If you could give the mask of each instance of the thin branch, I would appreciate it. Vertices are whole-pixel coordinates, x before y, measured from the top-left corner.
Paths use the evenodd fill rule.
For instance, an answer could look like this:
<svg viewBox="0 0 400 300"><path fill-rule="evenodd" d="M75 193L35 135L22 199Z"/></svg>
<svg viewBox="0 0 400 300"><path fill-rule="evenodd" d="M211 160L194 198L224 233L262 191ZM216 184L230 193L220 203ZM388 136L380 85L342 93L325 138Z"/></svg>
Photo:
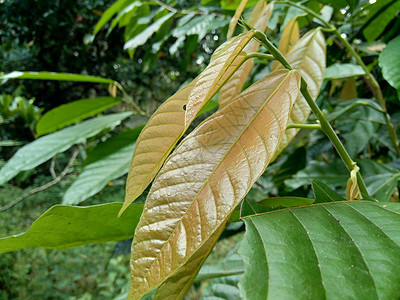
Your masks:
<svg viewBox="0 0 400 300"><path fill-rule="evenodd" d="M4 211L14 206L27 198L32 195L47 189L61 181L65 176L71 167L74 161L79 153L79 149L75 149L71 157L63 171L56 177L51 181L24 194L12 202L2 207L0 207L0 212Z"/></svg>
<svg viewBox="0 0 400 300"><path fill-rule="evenodd" d="M51 160L50 164L50 168L49 170L52 177L54 180L57 176L55 171L55 167L56 157L55 155Z"/></svg>

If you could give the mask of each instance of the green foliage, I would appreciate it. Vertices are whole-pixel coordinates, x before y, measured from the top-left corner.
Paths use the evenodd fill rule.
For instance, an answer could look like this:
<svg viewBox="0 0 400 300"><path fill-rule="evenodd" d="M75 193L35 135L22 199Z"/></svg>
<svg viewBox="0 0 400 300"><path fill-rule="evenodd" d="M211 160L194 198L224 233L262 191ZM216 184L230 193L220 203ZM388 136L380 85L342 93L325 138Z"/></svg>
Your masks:
<svg viewBox="0 0 400 300"><path fill-rule="evenodd" d="M0 252L35 247L59 249L132 237L130 293L127 284L129 268L126 256L105 260L101 246L87 246L71 250L72 258L64 251L35 249L3 254L0 258L0 290L6 291L0 298L26 298L30 294L43 298L62 298L78 290L82 298L108 299L115 297L133 299L183 299L186 293L195 299L336 298L399 298L399 207L398 191L400 153L397 136L400 120L398 51L399 1L384 0L371 4L365 0L346 1L314 0L300 2L279 1L266 7L264 1L248 1L239 26L234 31L234 37L224 43L227 25L242 1L135 1L119 0L112 4L101 1L85 0L55 8L48 4L37 7L54 17L61 8L67 14L85 3L91 11L81 49L71 67L64 61L69 43L50 59L42 52L48 41L23 29L12 15L5 29L22 32L13 43L9 32L1 38L3 48L0 78L7 93L0 96L0 158L1 210L14 200L18 203L30 195L6 183L23 186L33 181L46 197L31 196L39 203L40 211L27 204L9 208L1 221ZM37 61L60 61L56 68L8 67L12 54L21 57L21 61L37 56ZM50 104L47 97L34 102L30 94L37 89L48 89L53 97L65 99ZM232 243L214 266L212 248L227 242ZM86 272L57 267L64 259L77 269L84 255ZM132 157L124 205L109 202L123 201L122 183ZM69 26L72 36L81 22L79 13ZM31 270L55 279L54 289L44 278L30 274ZM59 277L67 271L75 280L62 281ZM33 83L34 89L22 86L15 91L16 83ZM74 87L70 91L58 94L59 87ZM11 13L18 10L9 1L5 1ZM103 58L94 66L89 62L98 55ZM179 91L161 105L162 100L180 87ZM13 287L30 280L30 284L18 290ZM110 5L102 14L94 7ZM246 234L230 238L225 237L244 230ZM54 204L80 205L83 201L90 206L80 207ZM110 256L113 244L106 244L106 251ZM146 203L129 205L136 198ZM38 260L48 260L52 267L42 264ZM37 260L29 263L26 252ZM259 29L261 21L269 26L265 29ZM57 191L50 201L48 191ZM14 217L25 220L21 227ZM21 123L25 131L22 136L18 128ZM73 99L81 99L64 105L60 104ZM49 169L52 177L42 177ZM89 264L93 252L95 265ZM273 10L269 24L266 16ZM52 43L60 43L58 36Z"/></svg>

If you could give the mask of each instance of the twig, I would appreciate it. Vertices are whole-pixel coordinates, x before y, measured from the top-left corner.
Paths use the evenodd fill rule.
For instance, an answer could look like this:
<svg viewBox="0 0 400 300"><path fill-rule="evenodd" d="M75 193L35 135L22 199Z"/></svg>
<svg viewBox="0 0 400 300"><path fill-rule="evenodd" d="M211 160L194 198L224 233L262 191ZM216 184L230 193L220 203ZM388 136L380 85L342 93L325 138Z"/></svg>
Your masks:
<svg viewBox="0 0 400 300"><path fill-rule="evenodd" d="M55 170L55 166L56 156L55 156L51 159L50 166L50 173L53 179L55 179L57 176Z"/></svg>
<svg viewBox="0 0 400 300"><path fill-rule="evenodd" d="M62 180L65 176L71 167L74 161L79 153L79 149L76 149L71 156L71 157L63 171L56 177L51 181L24 194L12 202L2 207L0 207L0 212L4 211L10 208L32 195L42 191L56 184Z"/></svg>

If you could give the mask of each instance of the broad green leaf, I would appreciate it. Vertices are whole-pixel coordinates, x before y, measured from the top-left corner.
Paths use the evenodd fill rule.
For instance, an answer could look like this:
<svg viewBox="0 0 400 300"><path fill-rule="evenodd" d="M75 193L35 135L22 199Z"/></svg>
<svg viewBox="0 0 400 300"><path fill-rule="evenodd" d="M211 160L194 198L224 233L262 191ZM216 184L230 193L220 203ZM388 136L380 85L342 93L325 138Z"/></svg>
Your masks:
<svg viewBox="0 0 400 300"><path fill-rule="evenodd" d="M84 142L86 139L95 135L107 128L112 128L116 126L124 119L130 116L131 112L124 112L100 117L83 122L80 124L65 128L57 132L41 137L19 149L16 153L0 170L0 185L11 179L20 172L32 169L51 158L55 155L66 150L72 146L72 145Z"/></svg>
<svg viewBox="0 0 400 300"><path fill-rule="evenodd" d="M121 138L111 139L101 144L101 150L94 152L100 152L104 153L108 148L108 155L100 158L89 164L86 164L82 171L73 183L68 189L64 195L62 204L75 205L79 204L88 198L98 193L110 182L128 173L129 168L129 164L131 160L135 145L136 139L143 127L137 129L126 134L121 134L126 140L126 145L118 149L118 145L113 142L118 139L122 144Z"/></svg>
<svg viewBox="0 0 400 300"><path fill-rule="evenodd" d="M398 254L400 250L400 205L392 203L379 203L359 201L348 201L313 205L308 207L288 209L244 218L246 225L246 233L239 247L239 253L245 262L245 274L239 285L243 298L252 300L265 299L396 299L400 297L400 258ZM255 284L255 278L264 284Z"/></svg>
<svg viewBox="0 0 400 300"><path fill-rule="evenodd" d="M96 25L94 31L94 35L96 35L101 28L112 18L112 16L119 12L128 2L129 4L129 0L119 0L115 2L102 14L102 15L100 19Z"/></svg>
<svg viewBox="0 0 400 300"><path fill-rule="evenodd" d="M131 269L131 297L136 299L157 286L183 266L209 239L221 225L225 223L234 209L265 169L273 155L286 127L291 107L298 94L300 77L297 71L283 71L272 73L254 84L241 94L230 104L223 108L207 119L185 138L168 159L156 178L147 198L143 216L135 232L135 236L132 246Z"/></svg>
<svg viewBox="0 0 400 300"><path fill-rule="evenodd" d="M336 63L326 68L324 76L325 81L326 80L331 80L347 78L352 77L365 75L365 72L361 66L353 64L347 63L346 64Z"/></svg>
<svg viewBox="0 0 400 300"><path fill-rule="evenodd" d="M354 121L354 126L351 131L343 134L342 137L345 142L346 149L351 157L353 157L361 152L366 149L367 146L371 139L379 128L379 124L374 123L367 121L362 120ZM350 129L352 126L347 127Z"/></svg>
<svg viewBox="0 0 400 300"><path fill-rule="evenodd" d="M287 54L290 50L298 41L300 37L299 26L297 20L297 18L292 18L292 19L288 21L288 22L284 28L282 34L279 44L279 50L283 55ZM273 65L272 70L275 70L279 68L280 64L278 61L274 61Z"/></svg>
<svg viewBox="0 0 400 300"><path fill-rule="evenodd" d="M171 12L159 19L149 26L143 31L125 43L124 48L125 49L131 50L135 49L139 46L144 45L151 36L159 30L161 26L171 18L175 15Z"/></svg>
<svg viewBox="0 0 400 300"><path fill-rule="evenodd" d="M388 81L390 85L397 89L398 93L398 97L400 101L400 67L398 63L400 59L400 51L399 53L400 45L400 35L390 41L382 52L379 57L379 65L382 69L382 74L386 81Z"/></svg>
<svg viewBox="0 0 400 300"><path fill-rule="evenodd" d="M196 115L205 105L218 91L222 80L227 80L237 66L237 55L243 60L243 55L239 54L254 32L250 32L232 39L223 44L216 50L208 67L195 79L188 85L179 91L160 106L150 119L146 125L138 139L136 147L133 155L126 186L126 193L124 205L122 211L142 193L154 178L173 148L184 133ZM187 121L188 100L196 99L196 107L192 108L191 120Z"/></svg>
<svg viewBox="0 0 400 300"><path fill-rule="evenodd" d="M206 287L203 294L200 298L200 300L241 300L240 291L238 287L238 283L239 283L243 276L242 274L238 275L235 275L217 278L211 280L208 287Z"/></svg>
<svg viewBox="0 0 400 300"><path fill-rule="evenodd" d="M109 203L100 205L81 207L58 205L53 206L37 219L32 225L29 230L23 233L3 238L0 238L0 253L29 248L39 248L62 249L70 248L90 244L124 240L128 239L132 237L136 226L142 213L143 205L131 205L123 217L117 219L117 213L121 207L121 203Z"/></svg>
<svg viewBox="0 0 400 300"><path fill-rule="evenodd" d="M325 69L326 51L325 40L321 30L316 29L310 31L303 36L292 48L285 56L290 65L295 69L299 71L303 79L307 82L309 92L314 101L317 97L322 83ZM304 97L300 93L295 103L290 116L289 124L301 124L305 123L311 111ZM278 150L275 155L277 156L290 142L298 132L300 129L292 128L286 131Z"/></svg>
<svg viewBox="0 0 400 300"><path fill-rule="evenodd" d="M398 173L399 174L395 174L376 189L372 195L373 197L382 202L386 202L390 199L394 192L397 187L398 182L399 180L400 174Z"/></svg>
<svg viewBox="0 0 400 300"><path fill-rule="evenodd" d="M160 285L155 293L154 300L164 300L169 299L173 300L184 299L185 296L188 290L192 285L199 271L207 257L214 247L221 233L225 227L224 222L220 226L212 235L190 258L179 270Z"/></svg>
<svg viewBox="0 0 400 300"><path fill-rule="evenodd" d="M240 4L241 2L241 0L220 0L220 4L222 9L227 10L236 10ZM247 4L246 3L246 7L249 7L255 5L259 1L257 0L249 0Z"/></svg>
<svg viewBox="0 0 400 300"><path fill-rule="evenodd" d="M38 136L50 133L81 120L95 115L115 105L121 101L121 98L105 97L100 97L96 98L82 99L59 106L49 111L41 117L36 126L36 131Z"/></svg>
<svg viewBox="0 0 400 300"><path fill-rule="evenodd" d="M227 35L227 39L231 38L233 34L235 28L239 19L243 12L248 1L249 0L241 0L241 1L238 7L236 8L235 13L231 20L230 21Z"/></svg>
<svg viewBox="0 0 400 300"><path fill-rule="evenodd" d="M322 203L340 201L344 201L345 199L326 185L324 183L314 180L312 183L312 188L314 192L315 198L315 203Z"/></svg>
<svg viewBox="0 0 400 300"><path fill-rule="evenodd" d="M100 77L86 75L67 73L43 72L31 72L25 71L23 72L19 71L15 71L4 75L0 75L0 80L17 79L23 79L46 80L64 81L85 82L92 82L97 83L112 84L116 82L114 80Z"/></svg>
<svg viewBox="0 0 400 300"><path fill-rule="evenodd" d="M216 94L221 87L240 66L245 60L246 54L243 50L253 36L255 31L250 31L237 36L229 40L216 49L211 59L210 63L206 68L199 76L195 86L192 91L189 97L185 117L185 125L188 126L212 97Z"/></svg>
<svg viewBox="0 0 400 300"><path fill-rule="evenodd" d="M127 26L133 17L138 8L145 4L139 1L134 1L136 2L131 3L127 6L123 8L113 20L107 32L107 36L110 34L118 23L119 27Z"/></svg>
<svg viewBox="0 0 400 300"><path fill-rule="evenodd" d="M366 27L362 30L363 34L369 43L370 43L380 36L382 34L386 27L398 13L400 9L400 1L396 0L380 0L369 6L368 16L370 16L366 22Z"/></svg>
<svg viewBox="0 0 400 300"><path fill-rule="evenodd" d="M221 108L227 104L235 97L240 93L247 78L253 66L253 59L248 59L240 66L232 76L222 87L219 94L219 107ZM249 24L259 31L264 32L268 23L268 21L272 13L273 9L273 4L266 5L266 3L264 0L260 0L257 4L253 10L251 15L248 21ZM259 42L253 39L244 47L243 51L247 53L256 52L259 47Z"/></svg>

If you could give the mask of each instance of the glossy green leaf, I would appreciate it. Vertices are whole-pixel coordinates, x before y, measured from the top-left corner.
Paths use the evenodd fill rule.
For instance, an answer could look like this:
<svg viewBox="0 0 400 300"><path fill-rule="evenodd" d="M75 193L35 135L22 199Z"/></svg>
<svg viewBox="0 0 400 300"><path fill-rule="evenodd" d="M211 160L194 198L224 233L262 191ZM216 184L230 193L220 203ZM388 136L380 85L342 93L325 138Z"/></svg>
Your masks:
<svg viewBox="0 0 400 300"><path fill-rule="evenodd" d="M144 45L151 36L159 30L162 25L175 15L173 14L175 13L168 13L168 14L159 19L149 26L143 31L125 43L124 48L125 49L131 50L135 49L139 46Z"/></svg>
<svg viewBox="0 0 400 300"><path fill-rule="evenodd" d="M112 128L116 126L124 119L130 116L131 112L124 112L100 117L83 122L80 124L65 128L57 132L41 137L19 149L16 153L0 170L0 185L15 177L19 172L29 170L41 164L51 158L55 155L68 149L73 145L84 142L86 139L95 135L107 128Z"/></svg>
<svg viewBox="0 0 400 300"><path fill-rule="evenodd" d="M344 201L345 199L326 185L324 183L314 180L312 183L312 188L314 192L315 198L315 203L323 203L339 201Z"/></svg>
<svg viewBox="0 0 400 300"><path fill-rule="evenodd" d="M132 237L136 226L142 213L143 205L133 205L129 207L123 217L117 219L117 214L122 204L120 203L109 203L100 205L81 207L58 205L53 206L36 220L32 225L29 230L21 234L0 238L0 253L29 248L39 248L62 249L75 247L90 244L124 240Z"/></svg>
<svg viewBox="0 0 400 300"><path fill-rule="evenodd" d="M43 72L27 72L16 71L4 75L0 75L0 80L19 79L23 79L46 80L64 81L85 82L89 82L98 83L111 84L115 82L114 80L100 77L86 75L67 73Z"/></svg>
<svg viewBox="0 0 400 300"><path fill-rule="evenodd" d="M121 101L121 98L105 97L99 97L97 98L82 99L59 106L49 111L41 117L36 126L36 131L38 136L50 133L81 120L95 115L115 105Z"/></svg>
<svg viewBox="0 0 400 300"><path fill-rule="evenodd" d="M366 23L367 24L363 30L363 34L369 43L373 41L381 35L387 26L398 13L400 9L400 1L396 0L380 0L367 7L368 11L368 16Z"/></svg>
<svg viewBox="0 0 400 300"><path fill-rule="evenodd" d="M65 193L63 197L63 204L71 205L75 205L79 204L88 198L98 193L110 182L128 173L129 168L129 164L131 160L137 138L143 126L130 132L120 134L122 137L117 136L113 139L108 140L100 145L101 150L94 150L89 158L90 163L85 165L82 171ZM100 155L106 153L108 154L104 156Z"/></svg>
<svg viewBox="0 0 400 300"><path fill-rule="evenodd" d="M326 80L330 80L347 78L352 77L365 75L365 72L361 66L353 64L346 64L336 63L326 68L324 76L325 81Z"/></svg>
<svg viewBox="0 0 400 300"><path fill-rule="evenodd" d="M346 299L396 299L400 297L400 258L397 254L400 250L400 204L356 201L347 202L333 202L329 204L320 204L307 207L290 209L244 218L246 225L246 233L239 247L239 254L243 257L245 265L245 275L239 285L242 295L246 299ZM265 284L255 284L254 278Z"/></svg>
<svg viewBox="0 0 400 300"><path fill-rule="evenodd" d="M382 69L382 74L384 78L388 81L390 85L397 89L398 93L398 97L400 101L400 67L398 62L400 61L400 35L389 42L386 47L382 52L379 57L379 64Z"/></svg>
<svg viewBox="0 0 400 300"><path fill-rule="evenodd" d="M100 19L96 25L94 31L94 35L96 35L101 28L117 13L128 3L129 3L129 0L119 0L115 2L102 14L102 15Z"/></svg>
<svg viewBox="0 0 400 300"><path fill-rule="evenodd" d="M270 74L247 89L229 104L207 119L186 137L171 155L157 176L148 195L140 224L136 229L131 258L131 297L135 299L157 286L183 266L222 224L225 224L233 210L250 189L253 184L264 171L279 143L288 120L290 109L298 93L300 76L297 72L284 70Z"/></svg>

